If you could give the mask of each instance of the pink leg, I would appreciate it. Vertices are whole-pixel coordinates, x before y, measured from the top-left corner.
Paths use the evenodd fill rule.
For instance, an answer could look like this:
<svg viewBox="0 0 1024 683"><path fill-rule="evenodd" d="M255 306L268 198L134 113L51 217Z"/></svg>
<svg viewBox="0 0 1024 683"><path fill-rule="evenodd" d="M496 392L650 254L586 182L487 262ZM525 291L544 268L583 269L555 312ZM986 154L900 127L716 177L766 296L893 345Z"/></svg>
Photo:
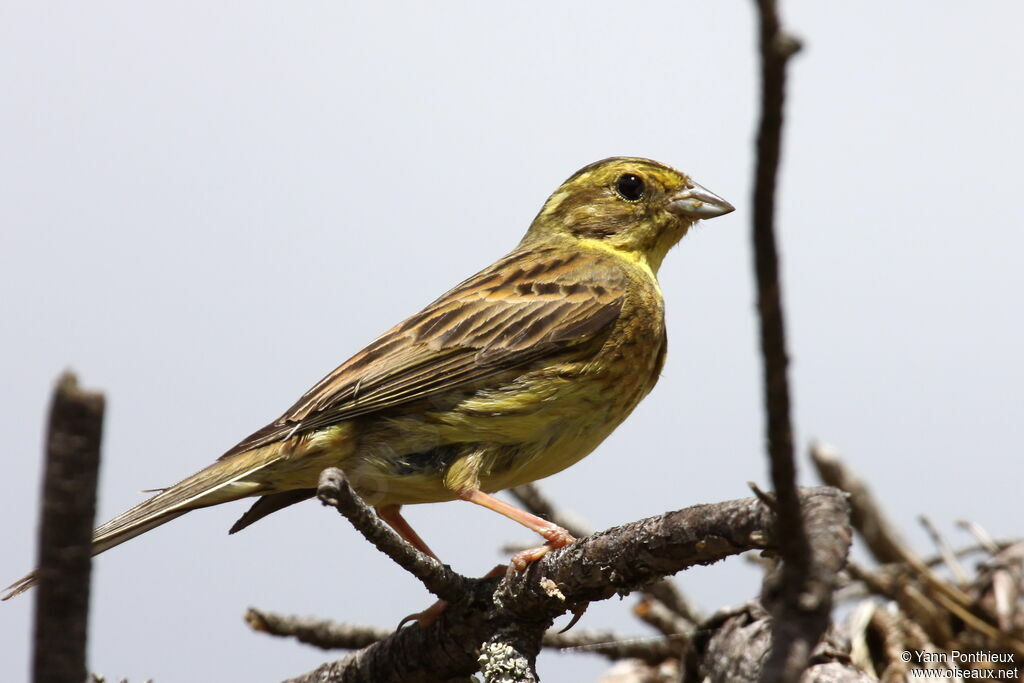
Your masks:
<svg viewBox="0 0 1024 683"><path fill-rule="evenodd" d="M374 508L378 515L385 522L400 536L415 548L439 561L437 556L426 544L400 513L400 505L388 505Z"/></svg>
<svg viewBox="0 0 1024 683"><path fill-rule="evenodd" d="M400 505L390 505L375 508L378 516L390 526L400 536L415 548L439 561L438 557L427 545L400 513ZM424 627L431 625L444 611L449 603L443 600L438 600L432 606L421 612L409 615L400 622L398 628L411 621L415 621Z"/></svg>
<svg viewBox="0 0 1024 683"><path fill-rule="evenodd" d="M567 530L515 506L478 490L470 490L460 493L460 498L487 508L499 513L523 525L541 535L547 541L544 545L522 551L513 556L512 563L519 570L525 569L529 563L538 560L551 550L571 544L576 540Z"/></svg>

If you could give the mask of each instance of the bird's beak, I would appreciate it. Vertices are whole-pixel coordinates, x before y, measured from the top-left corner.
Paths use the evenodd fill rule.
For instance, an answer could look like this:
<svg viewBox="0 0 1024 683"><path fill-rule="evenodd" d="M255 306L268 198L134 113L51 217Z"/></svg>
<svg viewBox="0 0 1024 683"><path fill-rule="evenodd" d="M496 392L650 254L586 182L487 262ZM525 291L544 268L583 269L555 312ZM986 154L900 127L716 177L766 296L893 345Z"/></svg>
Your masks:
<svg viewBox="0 0 1024 683"><path fill-rule="evenodd" d="M694 219L706 219L721 216L734 211L734 207L730 203L699 185L691 181L689 186L669 198L667 207L670 212Z"/></svg>

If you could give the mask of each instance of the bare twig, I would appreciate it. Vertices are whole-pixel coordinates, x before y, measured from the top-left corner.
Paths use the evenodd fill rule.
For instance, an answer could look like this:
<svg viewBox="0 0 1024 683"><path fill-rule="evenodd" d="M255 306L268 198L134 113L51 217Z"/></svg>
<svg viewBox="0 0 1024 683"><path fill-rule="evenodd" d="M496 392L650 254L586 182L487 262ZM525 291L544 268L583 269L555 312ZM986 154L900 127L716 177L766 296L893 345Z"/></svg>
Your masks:
<svg viewBox="0 0 1024 683"><path fill-rule="evenodd" d="M996 554L1009 547L1014 545L1014 541L1006 540L991 540L991 543L969 545L953 550L954 556L959 559L964 559L972 555L981 554ZM927 567L932 568L939 566L945 563L945 559L939 554L924 558L922 561Z"/></svg>
<svg viewBox="0 0 1024 683"><path fill-rule="evenodd" d="M394 630L360 625L351 625L317 618L280 615L250 607L244 618L252 629L275 636L292 637L301 642L323 649L359 649L391 636ZM635 658L651 663L657 663L671 656L678 657L685 642L685 636L673 637L628 637L610 632L585 632L557 633L549 630L543 637L543 646L552 649L593 653L610 659Z"/></svg>
<svg viewBox="0 0 1024 683"><path fill-rule="evenodd" d="M969 575L957 558L955 553L952 548L927 516L921 514L918 519L935 545L946 566L948 567L959 584L966 585L970 580Z"/></svg>
<svg viewBox="0 0 1024 683"><path fill-rule="evenodd" d="M244 617L249 626L254 630L277 636L293 637L302 642L323 649L359 649L386 638L392 634L394 630L362 626L354 626L315 618L279 615L254 608L249 608Z"/></svg>
<svg viewBox="0 0 1024 683"><path fill-rule="evenodd" d="M904 561L906 554L906 546L864 482L842 462L835 448L823 443L813 443L810 450L810 456L819 476L826 485L833 486L850 493L851 517L854 528L860 533L873 556L881 564Z"/></svg>
<svg viewBox="0 0 1024 683"><path fill-rule="evenodd" d="M643 592L644 599L650 602L658 602L678 616L677 623L685 622L692 627L701 620L700 612L693 606L671 578L667 578L649 585Z"/></svg>
<svg viewBox="0 0 1024 683"><path fill-rule="evenodd" d="M697 627L695 623L682 617L676 612L668 608L665 602L655 599L643 598L634 608L634 614L641 620L654 628L663 635L683 640L687 639Z"/></svg>
<svg viewBox="0 0 1024 683"><path fill-rule="evenodd" d="M980 525L974 522L967 520L958 520L957 525L970 533L975 537L979 544L983 546L992 554L996 554L1009 544L1000 544L993 540L990 534Z"/></svg>
<svg viewBox="0 0 1024 683"><path fill-rule="evenodd" d="M679 658L686 644L686 636L627 637L613 632L584 632L554 633L550 631L544 635L543 647L566 651L591 653L600 655L612 660L627 659L638 659L650 664L657 664L669 658Z"/></svg>
<svg viewBox="0 0 1024 683"><path fill-rule="evenodd" d="M43 486L41 523L39 537L33 666L33 681L52 683L79 683L86 680L86 646L90 590L92 530L95 513L96 485L99 464L104 402L103 395L81 390L74 375L67 371L59 380L52 400L47 437L47 453Z"/></svg>
<svg viewBox="0 0 1024 683"><path fill-rule="evenodd" d="M855 526L867 540L867 528L875 529L870 536L876 541L871 547L876 557L893 557L885 566L898 568L900 575L887 581L881 573L850 566L851 575L864 582L871 591L897 601L905 612L927 631L933 642L942 647L954 647L950 616L954 617L995 645L1014 652L1017 657L1024 657L1024 641L1017 634L1005 631L963 590L945 580L899 540L864 486L850 469L842 463L831 449L819 447L812 449L812 456L824 481L849 491Z"/></svg>
<svg viewBox="0 0 1024 683"><path fill-rule="evenodd" d="M771 602L775 618L772 627L773 644L768 662L760 674L763 681L796 681L806 667L812 650L828 626L833 578L825 575L816 564L816 552L805 533L797 493L791 422L784 320L774 224L776 178L780 159L787 61L801 48L799 42L782 30L775 0L758 0L762 83L761 117L757 139L757 165L755 174L753 236L761 351L764 363L764 399L767 417L767 438L772 480L778 507L777 536L783 561L781 575L775 587L779 593Z"/></svg>
<svg viewBox="0 0 1024 683"><path fill-rule="evenodd" d="M796 536L800 537L792 437L784 323L778 261L774 230L775 187L780 155L786 62L799 48L799 44L781 30L774 0L759 0L760 36L762 63L762 115L757 141L757 166L755 179L753 236L759 312L761 349L764 363L764 397L767 416L767 436L772 469L772 477L784 525L795 521ZM792 544L788 539L784 545L788 547Z"/></svg>
<svg viewBox="0 0 1024 683"><path fill-rule="evenodd" d="M354 492L342 471L337 468L327 468L321 473L317 495L323 504L334 507L351 522L356 529L382 552L421 581L430 592L444 600L456 600L468 590L470 581L404 541L379 518Z"/></svg>

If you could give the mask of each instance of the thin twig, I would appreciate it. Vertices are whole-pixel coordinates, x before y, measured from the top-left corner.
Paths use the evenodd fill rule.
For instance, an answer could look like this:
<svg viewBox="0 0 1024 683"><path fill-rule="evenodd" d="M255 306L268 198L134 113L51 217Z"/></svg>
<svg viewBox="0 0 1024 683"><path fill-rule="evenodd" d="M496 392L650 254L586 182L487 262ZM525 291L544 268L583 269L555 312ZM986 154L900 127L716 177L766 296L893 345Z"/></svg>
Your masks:
<svg viewBox="0 0 1024 683"><path fill-rule="evenodd" d="M394 630L365 626L355 626L316 618L281 615L249 607L244 617L248 625L254 630L277 636L293 637L301 642L323 649L359 649L386 638L392 634Z"/></svg>
<svg viewBox="0 0 1024 683"><path fill-rule="evenodd" d="M760 40L762 60L762 115L757 141L757 165L755 181L753 235L761 347L764 364L764 398L767 416L767 437L772 470L772 478L783 524L793 524L796 538L801 538L795 480L795 468L793 452L784 322L774 222L776 177L780 158L786 62L800 48L797 42L781 30L774 0L759 0ZM788 539L784 546L791 549L796 546Z"/></svg>
<svg viewBox="0 0 1024 683"><path fill-rule="evenodd" d="M650 664L657 664L669 658L679 658L687 641L685 636L628 637L610 631L598 632L577 631L566 633L549 632L544 635L543 647L570 652L585 652L600 655L612 660L627 659L639 659Z"/></svg>
<svg viewBox="0 0 1024 683"><path fill-rule="evenodd" d="M855 577L864 580L869 589L897 600L912 617L928 627L934 641L944 645L949 635L949 627L944 619L936 616L936 609L944 609L993 642L1012 651L1019 657L1024 657L1024 641L1015 634L1003 631L963 590L943 579L903 543L899 541L865 487L848 467L842 464L831 449L819 447L812 450L812 456L824 481L849 491L854 521L862 525L859 529L864 537L868 539L867 528L872 525L875 529L872 536L878 544L871 547L874 555L894 558L887 565L905 566L907 570L918 581L909 583L905 580L883 584L869 582L867 571Z"/></svg>
<svg viewBox="0 0 1024 683"><path fill-rule="evenodd" d="M1009 544L1000 544L993 540L991 536L980 524L967 520L958 520L957 525L970 533L975 537L979 544L985 547L991 554L995 554L999 552Z"/></svg>
<svg viewBox="0 0 1024 683"><path fill-rule="evenodd" d="M355 493L349 484L343 471L337 468L327 468L321 473L317 495L323 504L334 507L368 540L400 566L418 578L430 592L442 599L450 601L456 600L469 590L470 580L456 573L446 566L407 543L385 524Z"/></svg>
<svg viewBox="0 0 1024 683"><path fill-rule="evenodd" d="M919 515L919 521L925 529L946 564L959 584L964 585L970 583L970 578L963 566L957 558L955 553L952 548L927 516Z"/></svg>
<svg viewBox="0 0 1024 683"><path fill-rule="evenodd" d="M1006 540L991 540L990 538L991 543L970 545L959 548L953 551L955 557L959 559L964 559L972 555L981 554L991 555L996 554L1016 543L1014 541ZM935 555L922 559L923 564L932 569L945 563L945 559L940 555Z"/></svg>
<svg viewBox="0 0 1024 683"><path fill-rule="evenodd" d="M389 637L394 630L362 625L351 625L318 618L281 615L250 607L243 618L253 630L280 637L292 637L301 642L323 649L358 649ZM609 631L574 631L568 634L549 631L544 635L543 647L567 652L584 652L598 655L614 660L629 658L639 659L651 664L657 664L669 658L679 656L686 643L686 635L645 637L639 636L626 636Z"/></svg>
<svg viewBox="0 0 1024 683"><path fill-rule="evenodd" d="M86 680L86 649L90 588L92 540L104 405L103 395L78 388L76 376L66 371L59 380L52 400L47 437L47 453L43 485L42 510L39 538L33 667L33 681L52 683L79 683Z"/></svg>
<svg viewBox="0 0 1024 683"><path fill-rule="evenodd" d="M787 61L800 49L799 43L782 30L775 0L758 0L762 77L761 118L757 139L757 162L754 193L753 236L761 351L764 363L764 397L771 475L777 503L777 532L783 564L777 586L778 594L773 601L772 651L761 675L761 681L797 681L806 667L812 651L828 625L833 578L819 574L814 550L805 532L797 492L791 421L784 320L775 233L775 187L780 157Z"/></svg>
<svg viewBox="0 0 1024 683"><path fill-rule="evenodd" d="M687 622L691 627L703 619L698 609L694 607L670 577L647 586L643 592L644 599L652 602L658 602L679 617L676 623Z"/></svg>
<svg viewBox="0 0 1024 683"><path fill-rule="evenodd" d="M634 608L634 614L640 619L657 630L663 635L685 640L696 629L696 624L682 617L676 612L668 608L664 601L653 599L642 599Z"/></svg>
<svg viewBox="0 0 1024 683"><path fill-rule="evenodd" d="M853 471L844 464L835 448L823 443L815 442L810 449L810 457L820 478L827 485L833 486L850 493L851 519L854 527L862 536L869 551L880 564L902 562L906 556L906 543L902 540L867 486Z"/></svg>

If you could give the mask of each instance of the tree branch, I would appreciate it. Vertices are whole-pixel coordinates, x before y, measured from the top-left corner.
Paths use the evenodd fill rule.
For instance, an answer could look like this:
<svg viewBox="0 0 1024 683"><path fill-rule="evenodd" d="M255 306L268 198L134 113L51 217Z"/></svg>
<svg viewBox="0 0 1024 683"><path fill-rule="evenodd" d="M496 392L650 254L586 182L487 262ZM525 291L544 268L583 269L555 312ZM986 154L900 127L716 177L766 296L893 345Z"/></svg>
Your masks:
<svg viewBox="0 0 1024 683"><path fill-rule="evenodd" d="M612 660L629 659L637 659L649 664L658 664L670 658L679 658L685 648L687 640L685 635L645 637L630 637L608 631L604 632L583 632L555 633L549 631L545 636L543 642L544 647L569 651L576 651L597 654Z"/></svg>
<svg viewBox="0 0 1024 683"><path fill-rule="evenodd" d="M701 625L692 647L687 651L682 681L688 683L707 681L752 681L764 678L766 663L774 646L773 618L756 602L737 609L724 610L714 615ZM799 679L801 683L868 683L878 680L853 667L843 648L838 648L826 639L817 644L808 666Z"/></svg>
<svg viewBox="0 0 1024 683"><path fill-rule="evenodd" d="M758 0L762 84L761 99L761 117L757 139L757 159L754 194L753 236L760 328L760 343L764 366L764 396L771 475L778 508L777 534L783 565L777 581L766 594L773 614L773 645L769 659L761 674L761 681L797 681L806 666L811 652L828 625L831 605L832 578L815 566L815 550L806 537L797 495L788 380L784 320L775 232L775 191L780 157L787 61L801 48L799 42L782 30L775 0Z"/></svg>
<svg viewBox="0 0 1024 683"><path fill-rule="evenodd" d="M253 630L281 637L292 637L301 642L323 649L359 649L390 637L395 631L375 627L344 624L317 618L279 615L250 607L244 618ZM633 658L656 664L670 657L680 657L685 641L685 636L673 637L652 637L626 636L609 631L594 632L582 631L563 633L549 631L544 634L542 643L543 647L557 650L586 652L602 656L612 660Z"/></svg>
<svg viewBox="0 0 1024 683"><path fill-rule="evenodd" d="M426 555L407 543L382 521L371 508L362 501L350 486L343 472L337 468L327 468L321 473L317 495L324 505L335 507L368 540L382 552L421 581L430 592L442 599L450 601L457 599L468 590L469 579L458 574L432 557Z"/></svg>
<svg viewBox="0 0 1024 683"><path fill-rule="evenodd" d="M862 582L869 591L897 602L912 621L920 625L939 647L954 649L962 645L954 636L960 625L974 630L990 643L1013 652L1019 658L1024 656L1024 642L1015 631L1007 631L970 596L962 588L947 581L900 540L866 487L832 450L816 446L811 453L823 481L845 488L849 487L853 521L857 530L869 543L875 558L893 557L880 571L872 572L853 564L848 567L851 576Z"/></svg>
<svg viewBox="0 0 1024 683"><path fill-rule="evenodd" d="M486 647L490 665L533 662L545 634L554 619L578 605L637 590L658 579L697 564L708 564L747 550L778 546L774 538L774 512L758 499L745 499L691 507L599 532L550 553L521 572L510 570L504 576L473 580L459 578L464 593L445 596L450 605L431 626L411 625L337 662L329 663L293 681L328 683L363 680L425 682L469 676L479 668L478 651ZM820 488L801 491L800 497L809 523L820 541L824 565L837 568L843 565L850 535L844 496L833 489Z"/></svg>
<svg viewBox="0 0 1024 683"><path fill-rule="evenodd" d="M906 544L900 537L869 489L859 477L845 466L835 449L824 444L813 443L810 450L810 456L820 478L827 485L836 487L850 494L851 520L854 527L861 535L869 551L880 564L902 562L906 557Z"/></svg>
<svg viewBox="0 0 1024 683"><path fill-rule="evenodd" d="M394 630L344 624L316 618L280 615L253 608L249 608L244 616L246 623L254 630L277 636L293 637L299 641L323 649L359 649L389 637Z"/></svg>
<svg viewBox="0 0 1024 683"><path fill-rule="evenodd" d="M478 659L480 672L483 676L485 683L538 683L539 679L535 671L536 658L540 648L537 631L538 625L524 627L520 624L509 623L498 629L481 647Z"/></svg>
<svg viewBox="0 0 1024 683"><path fill-rule="evenodd" d="M92 531L95 513L96 486L100 455L104 401L102 394L81 390L73 373L65 372L59 379L52 399L47 435L47 450L42 497L42 510L39 537L33 666L33 681L52 683L79 683L86 679L86 647L90 590Z"/></svg>
<svg viewBox="0 0 1024 683"><path fill-rule="evenodd" d="M684 640L689 637L695 629L698 622L689 620L680 616L677 612L669 608L665 602L657 599L652 599L645 597L635 606L633 611L635 616L645 623L656 629L662 635Z"/></svg>
<svg viewBox="0 0 1024 683"><path fill-rule="evenodd" d="M568 530L578 539L590 534L592 529L556 505L536 483L530 483L509 489L510 494L529 511ZM646 587L643 592L643 599L652 608L660 612L666 610L674 613L676 622L687 622L687 629L677 630L673 633L682 633L692 629L694 624L699 620L698 612L670 579L664 579ZM637 607L643 610L642 603ZM654 603L661 603L656 607Z"/></svg>

